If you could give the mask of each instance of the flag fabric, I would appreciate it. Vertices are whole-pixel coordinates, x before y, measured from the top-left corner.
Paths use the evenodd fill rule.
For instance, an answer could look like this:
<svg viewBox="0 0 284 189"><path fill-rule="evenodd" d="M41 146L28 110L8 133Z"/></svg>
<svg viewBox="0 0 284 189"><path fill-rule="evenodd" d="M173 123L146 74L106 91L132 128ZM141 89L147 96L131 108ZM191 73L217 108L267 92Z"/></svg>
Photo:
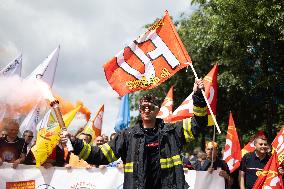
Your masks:
<svg viewBox="0 0 284 189"><path fill-rule="evenodd" d="M253 189L284 189L282 177L282 175L280 175L278 170L279 166L277 159L278 159L277 154L278 153L273 153L273 154L267 163L262 171L259 171L257 172L258 178L255 183L253 187Z"/></svg>
<svg viewBox="0 0 284 189"><path fill-rule="evenodd" d="M229 123L228 124L228 129L226 138L226 142L224 150L223 159L227 164L231 173L237 169L240 165L241 158L241 149L239 140L235 125L232 114L230 111Z"/></svg>
<svg viewBox="0 0 284 189"><path fill-rule="evenodd" d="M22 64L22 54L21 54L17 57L2 69L0 71L0 77L7 77L16 75L21 76ZM8 107L2 104L0 106L1 110L0 115L0 121L5 117L5 113ZM0 128L1 130L1 126Z"/></svg>
<svg viewBox="0 0 284 189"><path fill-rule="evenodd" d="M61 131L61 129L55 117L52 113L52 109L49 109L43 118L39 123L37 126L38 129L36 143L31 149L36 161L36 166L38 167L43 163L46 161L46 160L58 143L60 139L59 135ZM80 105L66 114L63 115L63 120L65 124L66 128L67 126L67 129L71 122L74 118L76 114L79 110L81 106Z"/></svg>
<svg viewBox="0 0 284 189"><path fill-rule="evenodd" d="M273 153L276 152L278 157L278 162L280 165L284 163L284 124L281 129L273 141L271 145L272 145L273 151Z"/></svg>
<svg viewBox="0 0 284 189"><path fill-rule="evenodd" d="M125 128L128 128L130 123L130 115L129 98L129 94L127 94L122 97L119 111L115 125L114 129L117 133L118 132Z"/></svg>
<svg viewBox="0 0 284 189"><path fill-rule="evenodd" d="M43 63L38 66L26 79L40 79L45 82L52 88L53 83L55 75L57 64L58 59L59 55L59 51L60 47L57 47L43 62ZM20 126L19 130L21 134L26 130L32 130L35 136L37 132L36 127L40 119L40 114L45 110L43 110L36 105L28 114Z"/></svg>
<svg viewBox="0 0 284 189"><path fill-rule="evenodd" d="M82 132L84 133L91 134L92 136L92 140L93 142L96 137L101 135L102 126L104 110L104 105L101 105L101 106L98 111L95 117L91 122L91 124L87 124Z"/></svg>
<svg viewBox="0 0 284 189"><path fill-rule="evenodd" d="M16 75L21 76L22 64L22 54L21 54L17 57L2 69L0 71L0 76L4 76L4 77Z"/></svg>
<svg viewBox="0 0 284 189"><path fill-rule="evenodd" d="M165 98L157 115L157 118L160 118L164 120L164 122L168 122L170 121L169 119L172 114L173 104L173 87L172 85L168 92Z"/></svg>
<svg viewBox="0 0 284 189"><path fill-rule="evenodd" d="M217 94L217 79L218 69L218 65L216 64L204 78L205 94L211 107L214 114L215 116L216 114ZM181 121L182 120L193 116L193 98L192 100L193 91L183 102L173 113L170 119L171 122ZM208 125L214 125L214 123L211 115L208 109Z"/></svg>
<svg viewBox="0 0 284 189"><path fill-rule="evenodd" d="M265 135L264 131L259 131L244 147L241 151L242 157L247 153L249 152L253 152L255 150L254 141L257 136L265 136Z"/></svg>
<svg viewBox="0 0 284 189"><path fill-rule="evenodd" d="M151 89L157 86L172 76L181 69L187 66L192 62L173 24L167 11L166 10L165 16L149 28L148 31L141 35L117 54L108 62L104 66L105 77L113 89L121 96L134 91Z"/></svg>

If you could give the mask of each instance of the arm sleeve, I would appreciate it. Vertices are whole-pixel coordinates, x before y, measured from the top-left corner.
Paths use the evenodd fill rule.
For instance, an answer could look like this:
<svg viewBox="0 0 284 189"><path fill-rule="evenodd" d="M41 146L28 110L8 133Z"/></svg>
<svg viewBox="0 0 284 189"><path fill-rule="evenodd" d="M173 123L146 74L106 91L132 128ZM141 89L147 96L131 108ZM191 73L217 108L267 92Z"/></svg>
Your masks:
<svg viewBox="0 0 284 189"><path fill-rule="evenodd" d="M74 149L74 153L86 161L91 164L100 165L102 164L105 165L117 160L119 158L125 154L124 152L125 140L124 136L126 132L122 131L122 132L117 134L114 139L98 147L99 146L90 146L92 145L86 143L79 139L72 140L72 144Z"/></svg>
<svg viewBox="0 0 284 189"><path fill-rule="evenodd" d="M207 108L206 103L200 90L199 90L193 94L193 117L189 118L183 120L181 128L182 138L184 138L184 140L182 141L188 142L194 139L199 133L204 132L205 128L206 127L208 123Z"/></svg>

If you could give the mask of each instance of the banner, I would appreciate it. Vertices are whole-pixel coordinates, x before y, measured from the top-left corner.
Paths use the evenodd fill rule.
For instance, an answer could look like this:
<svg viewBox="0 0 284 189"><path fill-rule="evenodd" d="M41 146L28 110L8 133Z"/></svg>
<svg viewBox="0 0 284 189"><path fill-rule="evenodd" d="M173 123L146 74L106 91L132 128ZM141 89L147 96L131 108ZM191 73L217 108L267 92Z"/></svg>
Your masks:
<svg viewBox="0 0 284 189"><path fill-rule="evenodd" d="M117 54L108 62L104 66L105 77L114 90L121 96L125 95L125 94L140 90L146 90L151 89L159 85L171 77L181 69L191 64L191 60L185 48L182 43L167 11L164 17L149 28L147 32L141 35Z"/></svg>
<svg viewBox="0 0 284 189"><path fill-rule="evenodd" d="M17 169L12 169L12 164L4 163L0 168L0 188L3 189L84 189L123 189L123 179L124 181L123 169L119 169L114 167L110 167L102 170L97 168L87 169L68 169L61 167L53 167L48 169L42 168L42 167L38 169L34 166L26 165L19 165ZM210 174L206 171L195 171L191 170L185 172L185 178L188 184L190 189L225 189L225 183L224 178L218 175L219 173L218 171L214 171L213 174Z"/></svg>

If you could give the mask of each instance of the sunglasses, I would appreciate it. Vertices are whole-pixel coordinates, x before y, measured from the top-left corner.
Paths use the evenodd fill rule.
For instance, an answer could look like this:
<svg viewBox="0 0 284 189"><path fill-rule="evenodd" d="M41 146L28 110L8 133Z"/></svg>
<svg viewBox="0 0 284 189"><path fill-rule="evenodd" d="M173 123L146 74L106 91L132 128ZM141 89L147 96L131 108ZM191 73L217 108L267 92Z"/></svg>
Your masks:
<svg viewBox="0 0 284 189"><path fill-rule="evenodd" d="M140 110L144 112L147 108L149 111L154 111L156 107L153 105L141 105L140 108Z"/></svg>

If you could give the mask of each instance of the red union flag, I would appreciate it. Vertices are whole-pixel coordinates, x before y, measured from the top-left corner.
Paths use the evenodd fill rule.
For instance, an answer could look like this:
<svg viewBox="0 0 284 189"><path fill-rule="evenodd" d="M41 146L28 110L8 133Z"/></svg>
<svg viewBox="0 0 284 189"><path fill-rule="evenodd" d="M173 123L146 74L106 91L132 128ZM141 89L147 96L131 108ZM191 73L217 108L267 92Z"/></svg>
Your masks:
<svg viewBox="0 0 284 189"><path fill-rule="evenodd" d="M253 187L253 189L284 189L283 184L282 176L280 175L278 170L279 166L277 159L277 153L273 153L269 160L262 171L259 171L255 174L257 174L258 178L255 183Z"/></svg>
<svg viewBox="0 0 284 189"><path fill-rule="evenodd" d="M228 128L226 139L226 143L225 145L223 159L227 164L229 168L231 173L235 170L240 166L241 156L241 149L239 141L238 136L235 125L232 115L231 111L230 114Z"/></svg>
<svg viewBox="0 0 284 189"><path fill-rule="evenodd" d="M170 117L172 113L173 103L173 85L168 92L162 104L159 112L157 116L157 118L161 118L162 119L166 122L168 122L169 115Z"/></svg>
<svg viewBox="0 0 284 189"><path fill-rule="evenodd" d="M149 28L147 32L143 34L133 41L126 47L117 54L108 62L104 66L104 70L106 78L114 90L121 96L134 91L151 89L157 86L172 76L181 69L187 66L192 62L183 44L178 35L167 11L166 10L165 16Z"/></svg>
<svg viewBox="0 0 284 189"><path fill-rule="evenodd" d="M279 164L282 164L284 161L284 125L283 125L280 131L275 138L272 143L273 151L277 153L278 159Z"/></svg>
<svg viewBox="0 0 284 189"><path fill-rule="evenodd" d="M217 78L218 70L218 66L217 63L205 77L204 80L205 90L205 94L211 107L214 114L215 116L216 114L217 92ZM173 113L171 117L171 122L174 122L182 120L193 116L193 101L192 99L193 91L183 102ZM208 109L208 125L214 125L212 118Z"/></svg>

